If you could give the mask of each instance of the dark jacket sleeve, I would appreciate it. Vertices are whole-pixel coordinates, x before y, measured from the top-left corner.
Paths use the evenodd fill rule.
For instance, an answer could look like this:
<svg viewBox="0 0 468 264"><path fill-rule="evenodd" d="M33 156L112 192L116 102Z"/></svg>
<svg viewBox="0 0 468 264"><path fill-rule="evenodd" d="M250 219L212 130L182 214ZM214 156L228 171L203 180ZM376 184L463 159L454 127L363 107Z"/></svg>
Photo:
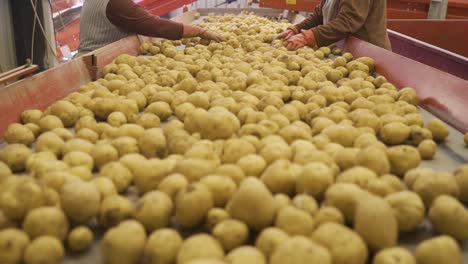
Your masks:
<svg viewBox="0 0 468 264"><path fill-rule="evenodd" d="M130 0L110 0L106 9L106 16L112 24L126 31L146 36L164 38L173 40L182 38L183 32L183 24L172 21L167 19L163 19L157 16L152 15L141 7Z"/></svg>
<svg viewBox="0 0 468 264"><path fill-rule="evenodd" d="M312 30L316 39L318 46L326 46L334 43L345 37L358 31L364 24L369 14L370 7L371 5L370 0L342 0L340 4L339 11L336 18L331 20L325 25L321 25L314 28Z"/></svg>
<svg viewBox="0 0 468 264"><path fill-rule="evenodd" d="M314 11L305 19L301 22L300 23L295 25L295 26L299 31L303 29L307 30L312 28L323 24L322 6L323 6L324 1L321 1L321 3L315 7Z"/></svg>

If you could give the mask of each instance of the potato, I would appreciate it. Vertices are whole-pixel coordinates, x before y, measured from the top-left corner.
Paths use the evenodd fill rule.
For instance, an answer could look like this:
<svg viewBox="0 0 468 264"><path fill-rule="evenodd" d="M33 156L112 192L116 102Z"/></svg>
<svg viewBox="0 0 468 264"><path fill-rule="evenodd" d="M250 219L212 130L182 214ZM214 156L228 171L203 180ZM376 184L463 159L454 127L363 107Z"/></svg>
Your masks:
<svg viewBox="0 0 468 264"><path fill-rule="evenodd" d="M162 158L166 156L167 152L166 143L166 139L163 132L161 128L153 128L145 131L138 139L138 146L142 154L148 158L157 157Z"/></svg>
<svg viewBox="0 0 468 264"><path fill-rule="evenodd" d="M241 168L243 171L245 175L254 176L260 176L261 173L265 170L266 166L266 162L262 156L255 154L248 154L248 155L241 157L237 162L237 166Z"/></svg>
<svg viewBox="0 0 468 264"><path fill-rule="evenodd" d="M355 166L355 161L358 154L361 150L357 148L343 148L343 149L339 151L333 155L333 158L335 162L340 168L340 169L344 171L345 170ZM361 163L365 163L362 160ZM363 157L360 158L363 159Z"/></svg>
<svg viewBox="0 0 468 264"><path fill-rule="evenodd" d="M52 236L57 238L61 241L64 241L68 232L69 226L68 220L64 214L61 210L55 207L42 207L31 210L26 216L23 223L22 227L24 231L28 234L31 239L34 239L41 236Z"/></svg>
<svg viewBox="0 0 468 264"><path fill-rule="evenodd" d="M5 130L4 138L5 142L9 144L23 144L29 146L34 142L35 138L34 133L24 125L22 125L17 123L13 123L8 126L6 132Z"/></svg>
<svg viewBox="0 0 468 264"><path fill-rule="evenodd" d="M220 175L224 175L229 177L234 180L234 181L238 187L239 186L243 179L246 177L244 172L243 171L240 167L233 164L223 164L215 169L214 173Z"/></svg>
<svg viewBox="0 0 468 264"><path fill-rule="evenodd" d="M65 253L63 246L59 240L55 237L49 236L40 236L32 241L26 248L24 252L24 264L40 264L44 263L49 264L57 264L62 263Z"/></svg>
<svg viewBox="0 0 468 264"><path fill-rule="evenodd" d="M10 168L4 162L0 161L0 182L1 182L5 179L11 175L12 175L12 172Z"/></svg>
<svg viewBox="0 0 468 264"><path fill-rule="evenodd" d="M108 263L121 263L136 264L140 262L142 255L143 257L146 241L146 235L144 227L141 224L134 220L127 220L120 223L119 225L108 230L104 235L101 246L101 253L103 262Z"/></svg>
<svg viewBox="0 0 468 264"><path fill-rule="evenodd" d="M343 215L340 210L332 206L322 206L314 216L315 226L318 227L326 223L330 223L344 224L345 220Z"/></svg>
<svg viewBox="0 0 468 264"><path fill-rule="evenodd" d="M137 201L135 208L136 208L133 218L143 224L146 230L150 232L160 228L166 227L169 225L173 210L174 206L172 201L168 195L162 192L158 191L152 191L147 193Z"/></svg>
<svg viewBox="0 0 468 264"><path fill-rule="evenodd" d="M333 171L326 165L322 163L316 162L311 162L304 166L302 172L297 176L296 187L296 193L306 193L311 195L317 199L321 199L325 191L333 184L334 178Z"/></svg>
<svg viewBox="0 0 468 264"><path fill-rule="evenodd" d="M387 149L387 155L390 163L391 169L391 173L401 177L408 171L419 166L421 159L420 155L417 149L411 146L399 145L401 146L397 146L391 147Z"/></svg>
<svg viewBox="0 0 468 264"><path fill-rule="evenodd" d="M411 141L414 146L418 146L422 141L428 139L432 140L433 138L432 133L429 129L420 127L418 126L411 126L411 131L410 135Z"/></svg>
<svg viewBox="0 0 468 264"><path fill-rule="evenodd" d="M138 153L139 153L138 142L135 138L124 136L126 137L119 137L111 141L112 146L118 151L119 155L119 157L121 157L127 154Z"/></svg>
<svg viewBox="0 0 468 264"><path fill-rule="evenodd" d="M145 113L151 113L156 115L163 121L167 120L172 114L172 110L170 105L168 103L160 101L161 102L156 102L152 103L146 107Z"/></svg>
<svg viewBox="0 0 468 264"><path fill-rule="evenodd" d="M231 219L227 219L222 221L215 225L212 231L212 235L220 242L226 252L228 252L235 248L236 248L244 244L247 240L249 236L249 232L248 228L246 224L238 220Z"/></svg>
<svg viewBox="0 0 468 264"><path fill-rule="evenodd" d="M408 232L416 230L423 221L425 216L425 207L420 197L416 193L409 191L402 191L388 195L385 199L390 205L395 215L398 222L398 228L400 232Z"/></svg>
<svg viewBox="0 0 468 264"><path fill-rule="evenodd" d="M65 155L73 151L81 151L90 154L94 146L94 144L86 140L77 138L75 138L66 142L63 147L62 151L63 155Z"/></svg>
<svg viewBox="0 0 468 264"><path fill-rule="evenodd" d="M355 140L359 135L359 134L358 130L354 127L349 125L344 125L338 124L327 127L321 132L331 140L329 141L337 143L345 147L352 147Z"/></svg>
<svg viewBox="0 0 468 264"><path fill-rule="evenodd" d="M177 255L176 262L181 264L188 263L193 260L208 258L213 259L220 259L220 260L224 258L224 253L223 249L218 241L211 236L206 234L197 234L188 238L184 241L180 247ZM200 247L201 244L204 247Z"/></svg>
<svg viewBox="0 0 468 264"><path fill-rule="evenodd" d="M437 232L441 234L448 235L458 240L465 240L468 236L468 213L463 205L456 199L451 196L445 195L440 195L433 202L429 211L429 218L434 228Z"/></svg>
<svg viewBox="0 0 468 264"><path fill-rule="evenodd" d="M388 174L390 171L390 165L387 156L386 152L378 147L371 146L361 150L355 157L355 165L360 166L366 167L374 171L378 175Z"/></svg>
<svg viewBox="0 0 468 264"><path fill-rule="evenodd" d="M87 128L84 128L76 132L76 137L82 139L86 140L94 144L95 143L98 141L99 137L98 133L92 130Z"/></svg>
<svg viewBox="0 0 468 264"><path fill-rule="evenodd" d="M459 193L459 200L465 203L468 202L468 164L464 164L460 166L454 171L454 173L455 179L459 187L460 192Z"/></svg>
<svg viewBox="0 0 468 264"><path fill-rule="evenodd" d="M175 173L167 176L163 179L162 179L157 188L160 191L165 193L173 200L178 191L187 186L189 183L185 177L181 174Z"/></svg>
<svg viewBox="0 0 468 264"><path fill-rule="evenodd" d="M168 228L162 228L153 232L149 237L145 247L144 254L144 259L150 264L158 264L175 263L178 251L181 246L183 242L182 238L176 230Z"/></svg>
<svg viewBox="0 0 468 264"><path fill-rule="evenodd" d="M225 259L227 263L234 264L251 263L249 264L267 264L266 259L262 252L257 249L257 248L250 246L243 246L237 248L233 250L227 254Z"/></svg>
<svg viewBox="0 0 468 264"><path fill-rule="evenodd" d="M193 183L180 190L177 194L175 198L175 216L177 225L185 229L190 229L196 227L201 224L209 210L213 207L214 204L213 197L209 189L204 184L198 183Z"/></svg>
<svg viewBox="0 0 468 264"><path fill-rule="evenodd" d="M273 197L271 193L265 185L261 181L256 178L248 177L242 181L237 191L228 203L226 208L229 214L232 218L240 220L246 223L250 229L258 231L272 224L274 219L275 209Z"/></svg>
<svg viewBox="0 0 468 264"><path fill-rule="evenodd" d="M107 123L114 127L119 127L122 125L127 123L127 119L125 115L121 112L111 112L107 117Z"/></svg>
<svg viewBox="0 0 468 264"><path fill-rule="evenodd" d="M228 139L224 144L223 153L221 157L222 162L225 163L234 163L234 164L242 157L251 154L255 154L256 150L254 146L249 142L241 139Z"/></svg>
<svg viewBox="0 0 468 264"><path fill-rule="evenodd" d="M288 160L279 159L274 162L265 169L260 178L272 193L280 193L291 194L293 193L298 175L301 172L302 168L296 164L292 163Z"/></svg>
<svg viewBox="0 0 468 264"><path fill-rule="evenodd" d="M256 240L255 245L259 250L261 250L266 258L270 258L273 253L282 244L289 238L288 234L282 230L276 227L269 227L265 229L258 235L258 236Z"/></svg>
<svg viewBox="0 0 468 264"><path fill-rule="evenodd" d="M133 180L133 176L131 172L126 166L119 162L115 161L108 163L102 167L99 173L99 176L109 178L114 184L119 194L125 191Z"/></svg>
<svg viewBox="0 0 468 264"><path fill-rule="evenodd" d="M30 123L38 124L43 114L41 110L36 109L32 109L30 110L26 110L22 112L21 116L21 120L23 124Z"/></svg>
<svg viewBox="0 0 468 264"><path fill-rule="evenodd" d="M375 255L373 260L373 264L391 264L395 263L408 264L416 264L416 260L412 253L407 250L407 249L400 247L394 247L392 248L388 248L380 251Z"/></svg>
<svg viewBox="0 0 468 264"><path fill-rule="evenodd" d="M337 208L344 215L346 222L350 223L353 221L355 213L357 200L363 195L365 194L365 191L356 185L348 183L337 183L328 188L325 194L325 204L328 206L333 206Z"/></svg>
<svg viewBox="0 0 468 264"><path fill-rule="evenodd" d="M443 194L450 195L454 197L458 197L459 193L459 186L458 186L454 176L452 174L444 172L434 172L436 173L425 175L427 176L421 176L417 178L412 186L412 190L419 195L422 199L426 207L429 208L432 203L438 196Z"/></svg>
<svg viewBox="0 0 468 264"><path fill-rule="evenodd" d="M281 229L290 235L302 235L307 236L311 234L314 229L314 221L311 215L307 212L296 208L292 206L286 206L279 210L275 220L275 226Z"/></svg>
<svg viewBox="0 0 468 264"><path fill-rule="evenodd" d="M95 177L95 178L91 180L91 183L95 185L95 186L99 192L102 200L108 196L117 195L117 191L113 182L109 179L105 177Z"/></svg>
<svg viewBox="0 0 468 264"><path fill-rule="evenodd" d="M343 264L347 263L352 264L365 264L368 258L368 249L362 238L352 230L345 226L335 223L325 223L317 228L313 233L311 237L313 241L328 249L335 264Z"/></svg>
<svg viewBox="0 0 468 264"><path fill-rule="evenodd" d="M459 246L456 241L452 238L448 236L439 236L424 241L417 246L415 253L416 260L418 264L434 264L438 263L453 264L457 264L462 262L461 252Z"/></svg>
<svg viewBox="0 0 468 264"><path fill-rule="evenodd" d="M32 132L35 138L40 135L40 128L37 124L33 123L28 123L24 125L24 126Z"/></svg>
<svg viewBox="0 0 468 264"><path fill-rule="evenodd" d="M136 124L141 126L146 129L155 128L159 127L160 125L160 119L157 115L150 113L142 113L136 122Z"/></svg>
<svg viewBox="0 0 468 264"><path fill-rule="evenodd" d="M57 117L52 115L46 115L42 117L41 118L38 124L42 132L50 131L56 128L63 128L64 126L60 118Z"/></svg>
<svg viewBox="0 0 468 264"><path fill-rule="evenodd" d="M373 171L365 167L357 166L354 167L349 169L343 172L342 172L337 176L336 181L338 183L351 183L355 184L363 189L366 188L369 182L374 179L377 179L377 174Z"/></svg>
<svg viewBox="0 0 468 264"><path fill-rule="evenodd" d="M12 228L8 228L0 230L0 263L5 263L18 264L23 263L23 256L25 249L29 246L30 240L26 233L18 229Z"/></svg>
<svg viewBox="0 0 468 264"><path fill-rule="evenodd" d="M465 133L464 137L464 141L465 145L467 145L468 147L468 132L466 133Z"/></svg>
<svg viewBox="0 0 468 264"><path fill-rule="evenodd" d="M411 131L409 127L406 125L400 122L391 122L389 123L384 125L380 131L380 138L383 142L387 144L392 145L402 144L409 136Z"/></svg>
<svg viewBox="0 0 468 264"><path fill-rule="evenodd" d="M214 207L216 208L211 208L208 212L206 216L206 221L205 225L207 229L211 231L217 224L221 222L230 218L230 217L228 213L225 209L218 208Z"/></svg>
<svg viewBox="0 0 468 264"><path fill-rule="evenodd" d="M212 195L215 206L220 207L225 206L235 192L237 188L236 183L230 178L226 176L218 175L209 175L204 177L200 181L200 183L204 184L210 191Z"/></svg>
<svg viewBox="0 0 468 264"><path fill-rule="evenodd" d="M68 248L73 252L82 252L89 248L91 245L93 241L93 234L91 230L87 227L85 226L78 226L74 228L73 228L68 235L67 242Z"/></svg>
<svg viewBox="0 0 468 264"><path fill-rule="evenodd" d="M79 111L78 109L75 105L68 101L60 100L51 105L49 108L51 114L58 117L63 122L64 126L68 127L73 126L78 119L79 117Z"/></svg>
<svg viewBox="0 0 468 264"><path fill-rule="evenodd" d="M270 262L272 264L288 264L311 263L315 263L332 264L332 258L330 252L325 248L314 242L308 238L303 236L296 236L287 240L278 247L274 252L271 257Z"/></svg>
<svg viewBox="0 0 468 264"><path fill-rule="evenodd" d="M31 150L26 146L22 144L10 144L0 150L0 161L4 162L13 172L20 172L24 170L26 165L27 160L31 154Z"/></svg>
<svg viewBox="0 0 468 264"><path fill-rule="evenodd" d="M96 216L99 212L100 200L100 194L96 187L92 183L83 182L79 180L73 180L75 181L70 181L64 184L60 193L60 199L63 210L67 216L71 221L79 224L86 223Z"/></svg>
<svg viewBox="0 0 468 264"><path fill-rule="evenodd" d="M448 127L445 123L438 119L432 119L426 124L426 128L430 130L432 134L434 140L438 142L444 141L449 135L450 132Z"/></svg>
<svg viewBox="0 0 468 264"><path fill-rule="evenodd" d="M99 212L98 220L101 226L106 227L112 227L117 225L121 222L128 219L132 218L135 212L135 208L132 202L127 198L123 196L117 195L112 195L105 197L100 205Z"/></svg>
<svg viewBox="0 0 468 264"><path fill-rule="evenodd" d="M354 220L354 229L363 239L366 242L370 249L374 251L389 247L395 246L398 239L398 223L391 206L383 199L377 196L371 195L364 195L357 202Z"/></svg>
<svg viewBox="0 0 468 264"><path fill-rule="evenodd" d="M292 201L292 205L293 205L297 208L302 210L308 213L312 216L313 216L317 213L318 209L318 205L316 201L313 197L306 194L297 194Z"/></svg>
<svg viewBox="0 0 468 264"><path fill-rule="evenodd" d="M0 193L0 206L4 215L9 219L15 221L20 221L32 210L39 207L46 206L48 202L44 186L34 179L28 176L23 176L21 177L8 177L12 180L5 179L2 183L4 189Z"/></svg>
<svg viewBox="0 0 468 264"><path fill-rule="evenodd" d="M119 153L117 149L110 144L96 144L92 149L90 154L93 159L95 167L98 169L100 169L105 165L110 162L117 161L119 157Z"/></svg>
<svg viewBox="0 0 468 264"><path fill-rule="evenodd" d="M427 160L429 160L433 158L435 154L437 149L437 145L436 144L433 140L428 139L421 141L421 142L418 146L418 150L420 155L422 159Z"/></svg>
<svg viewBox="0 0 468 264"><path fill-rule="evenodd" d="M94 166L94 161L90 154L80 151L71 151L66 154L63 158L63 160L67 165L71 167L84 166L90 170L92 170Z"/></svg>
<svg viewBox="0 0 468 264"><path fill-rule="evenodd" d="M262 147L258 154L263 157L267 164L271 164L275 161L279 159L290 159L292 155L292 151L290 147L285 143L281 142L275 142L267 144L263 147Z"/></svg>

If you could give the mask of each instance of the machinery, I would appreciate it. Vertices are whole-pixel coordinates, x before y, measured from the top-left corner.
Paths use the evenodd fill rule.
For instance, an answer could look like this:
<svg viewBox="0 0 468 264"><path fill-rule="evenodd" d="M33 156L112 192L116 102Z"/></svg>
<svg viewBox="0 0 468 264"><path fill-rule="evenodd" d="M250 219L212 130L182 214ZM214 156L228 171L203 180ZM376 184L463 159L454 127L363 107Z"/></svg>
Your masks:
<svg viewBox="0 0 468 264"><path fill-rule="evenodd" d="M388 51L353 37L349 38L337 44L344 50L349 51L357 57L366 56L374 58L377 66L376 71L384 76L398 87L410 86L416 89L422 107L432 113L424 112L426 118L437 116L452 126L451 133L448 143L442 146L437 160L431 166L439 168L451 168L460 163L468 163L468 153L461 140L461 132L468 132L468 119L466 115L468 108L468 73L466 60L455 56L447 57L447 53L397 33L391 33L393 46L399 54ZM97 50L90 55L64 63L57 67L17 82L0 90L0 139L9 124L18 121L21 113L27 109L44 109L55 101L78 89L80 85L84 84L102 76L102 68L111 62L117 55L124 54L137 55L140 44L148 39L143 37L131 36ZM460 77L442 71L402 55L403 51L416 53L420 56L429 56L438 63L448 65L448 71L457 72ZM209 13L238 13L245 9L199 9L185 13L173 20L188 23L195 21L195 12L199 12L203 16ZM67 259L64 263L99 263L99 252L96 245L89 254L76 256ZM277 16L283 11L271 9L248 9L258 14L272 17ZM407 241L408 248L414 246L414 242L426 238L429 234L419 234L418 239L412 238ZM466 245L463 252L467 252ZM297 1L287 0L291 3Z"/></svg>

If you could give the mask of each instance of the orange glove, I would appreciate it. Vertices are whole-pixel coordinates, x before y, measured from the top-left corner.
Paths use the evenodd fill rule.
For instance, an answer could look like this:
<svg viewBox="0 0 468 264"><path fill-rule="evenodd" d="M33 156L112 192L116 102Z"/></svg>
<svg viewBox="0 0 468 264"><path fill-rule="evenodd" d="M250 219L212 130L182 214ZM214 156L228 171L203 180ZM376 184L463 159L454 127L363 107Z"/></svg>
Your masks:
<svg viewBox="0 0 468 264"><path fill-rule="evenodd" d="M196 26L195 26L184 24L183 33L183 38L198 37L200 37L204 39L213 40L219 42L225 41L224 37L215 33L211 32L206 29Z"/></svg>
<svg viewBox="0 0 468 264"><path fill-rule="evenodd" d="M313 31L309 30L301 30L301 34L299 34L295 35L284 42L283 45L289 50L296 50L307 45L312 47L316 45L316 42L315 37Z"/></svg>
<svg viewBox="0 0 468 264"><path fill-rule="evenodd" d="M275 39L283 39L287 40L291 37L299 33L298 29L296 27L292 26L290 26L284 31L278 35L277 35Z"/></svg>

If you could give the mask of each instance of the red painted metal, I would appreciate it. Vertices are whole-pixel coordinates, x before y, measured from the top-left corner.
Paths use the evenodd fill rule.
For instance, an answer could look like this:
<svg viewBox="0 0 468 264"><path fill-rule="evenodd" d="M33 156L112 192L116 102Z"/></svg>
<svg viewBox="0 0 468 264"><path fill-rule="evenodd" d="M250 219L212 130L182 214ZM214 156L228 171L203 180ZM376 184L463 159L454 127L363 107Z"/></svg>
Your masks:
<svg viewBox="0 0 468 264"><path fill-rule="evenodd" d="M134 2L138 4L144 8L149 12L154 15L158 15L158 16L162 15L179 8L189 4L195 2L195 0L156 0L158 1L152 0L134 0Z"/></svg>
<svg viewBox="0 0 468 264"><path fill-rule="evenodd" d="M466 80L468 80L468 58L447 51L426 43L417 40L402 34L393 31L389 31L389 36L391 41L393 53L394 52L404 56L451 74Z"/></svg>
<svg viewBox="0 0 468 264"><path fill-rule="evenodd" d="M56 67L17 82L0 90L0 138L2 138L7 127L10 123L19 121L20 115L24 110L33 109L44 109L55 101L60 99L79 88L79 86L90 81L86 68L82 61L78 60L74 60L63 64Z"/></svg>
<svg viewBox="0 0 468 264"><path fill-rule="evenodd" d="M443 120L462 132L468 131L468 119L466 115L468 111L468 81L446 73L434 68L390 51L381 48L353 37L349 37L346 42L339 44L343 49L352 52L355 57L368 56L374 58L376 62L376 71L387 78L391 82L399 88L407 86L413 87L417 92L421 105Z"/></svg>
<svg viewBox="0 0 468 264"><path fill-rule="evenodd" d="M467 32L468 28L468 19L464 20L417 20L407 19L405 20L388 20L388 28L398 32L425 42L455 53L468 57L468 36Z"/></svg>
<svg viewBox="0 0 468 264"><path fill-rule="evenodd" d="M388 18L399 19L426 19L428 14L430 0L387 0L387 14ZM260 0L260 6L264 7L288 10L311 12L316 5L320 3L320 1L308 0ZM457 19L468 18L468 0L449 0L447 12L447 19Z"/></svg>

